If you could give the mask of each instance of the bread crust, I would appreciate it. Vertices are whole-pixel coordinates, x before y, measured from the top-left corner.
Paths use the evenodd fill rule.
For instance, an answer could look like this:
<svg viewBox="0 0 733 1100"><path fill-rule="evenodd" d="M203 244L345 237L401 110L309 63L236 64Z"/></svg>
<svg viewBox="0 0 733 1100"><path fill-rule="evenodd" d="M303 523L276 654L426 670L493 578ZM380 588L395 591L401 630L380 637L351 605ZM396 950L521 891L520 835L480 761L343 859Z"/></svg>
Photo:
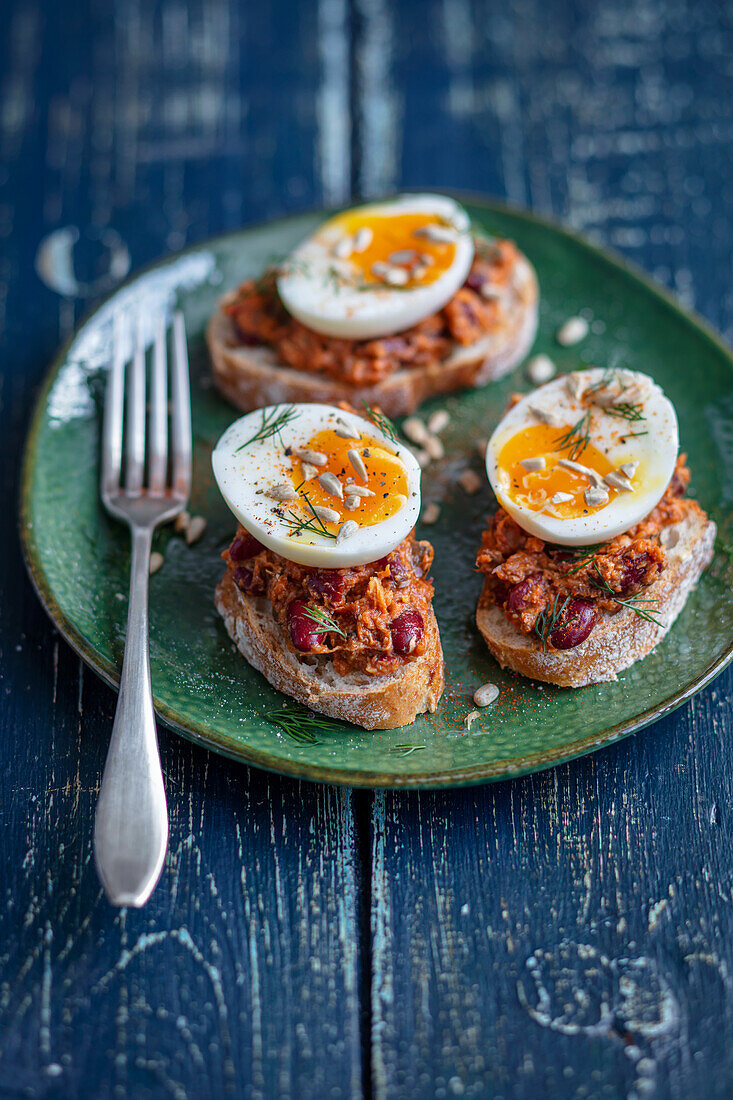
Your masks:
<svg viewBox="0 0 733 1100"><path fill-rule="evenodd" d="M444 662L437 622L432 609L425 625L427 644L424 654L405 664L395 673L379 676L356 673L346 677L336 674L328 657L300 658L284 643L281 630L275 621L270 604L266 599L244 596L228 571L217 587L215 603L230 636L244 657L276 688L313 710L367 729L390 729L411 724L419 712L434 712L444 689Z"/></svg>
<svg viewBox="0 0 733 1100"><path fill-rule="evenodd" d="M519 257L505 305L506 325L469 346L455 343L448 358L409 369L400 369L374 385L359 386L316 372L297 370L281 364L272 348L265 345L243 346L238 342L236 326L222 308L235 297L235 292L225 295L209 324L206 336L212 362L214 382L225 398L243 411L283 402L315 402L332 404L344 401L359 407L362 400L380 407L387 416L401 416L412 412L427 399L442 393L483 385L506 374L523 359L533 344L537 328L538 286L535 271L524 256Z"/></svg>
<svg viewBox="0 0 733 1100"><path fill-rule="evenodd" d="M520 633L506 618L502 610L492 602L487 581L478 600L476 622L492 654L503 668L509 668L525 676L561 686L576 687L617 679L618 673L649 654L667 633L681 611L691 590L712 558L717 526L701 512L663 529L676 545L666 547L669 565L644 595L655 601L654 611L661 625L644 619L629 609L624 609L614 616L604 612L585 643L569 650L543 650L533 637Z"/></svg>

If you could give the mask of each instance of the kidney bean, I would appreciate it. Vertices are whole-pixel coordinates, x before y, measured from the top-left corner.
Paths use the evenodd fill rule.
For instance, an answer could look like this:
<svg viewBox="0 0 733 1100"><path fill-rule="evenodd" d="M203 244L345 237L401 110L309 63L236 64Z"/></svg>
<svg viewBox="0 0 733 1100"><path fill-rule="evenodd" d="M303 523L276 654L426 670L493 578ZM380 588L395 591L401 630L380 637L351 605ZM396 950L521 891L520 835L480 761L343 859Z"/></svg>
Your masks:
<svg viewBox="0 0 733 1100"><path fill-rule="evenodd" d="M393 619L390 626L393 647L396 653L404 655L412 653L423 637L424 631L424 625L422 616L417 610L407 609Z"/></svg>
<svg viewBox="0 0 733 1100"><path fill-rule="evenodd" d="M238 566L234 573L235 583L243 590L251 595L261 595L264 591L263 587L259 581L255 581L253 572L248 566Z"/></svg>
<svg viewBox="0 0 733 1100"><path fill-rule="evenodd" d="M540 580L542 575L539 570L530 574L520 582L510 588L506 600L506 609L511 612L519 611L523 610L530 595L538 580Z"/></svg>
<svg viewBox="0 0 733 1100"><path fill-rule="evenodd" d="M307 585L312 594L321 596L328 600L333 606L343 603L346 587L346 577L341 571L335 570L319 570L308 576Z"/></svg>
<svg viewBox="0 0 733 1100"><path fill-rule="evenodd" d="M576 647L586 640L597 622L598 612L592 601L574 598L569 603L562 617L561 624L549 637L550 644L556 649L564 650Z"/></svg>
<svg viewBox="0 0 733 1100"><path fill-rule="evenodd" d="M507 599L509 590L505 582L497 581L493 588L493 598L496 605L502 607Z"/></svg>
<svg viewBox="0 0 733 1100"><path fill-rule="evenodd" d="M323 642L324 634L316 629L314 621L304 614L308 606L303 601L295 599L287 607L287 622L291 638L297 649L305 652L312 651Z"/></svg>
<svg viewBox="0 0 733 1100"><path fill-rule="evenodd" d="M470 271L465 281L465 285L472 290L480 293L483 286L487 280L480 272Z"/></svg>
<svg viewBox="0 0 733 1100"><path fill-rule="evenodd" d="M247 532L243 532L236 536L229 548L229 555L232 561L239 562L249 559L261 551L263 548L262 544L253 536Z"/></svg>

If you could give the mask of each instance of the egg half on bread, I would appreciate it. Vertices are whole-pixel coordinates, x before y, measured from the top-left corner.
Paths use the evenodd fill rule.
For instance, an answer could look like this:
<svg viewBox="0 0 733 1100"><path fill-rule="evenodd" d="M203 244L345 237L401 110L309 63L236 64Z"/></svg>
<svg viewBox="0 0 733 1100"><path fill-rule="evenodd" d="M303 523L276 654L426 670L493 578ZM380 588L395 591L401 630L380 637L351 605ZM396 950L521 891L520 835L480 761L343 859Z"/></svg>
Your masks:
<svg viewBox="0 0 733 1100"><path fill-rule="evenodd" d="M327 336L351 339L367 339L403 331L444 307L463 284L473 262L474 248L467 212L451 198L431 194L405 195L387 202L366 205L341 212L318 227L285 261L277 290L288 312L310 329Z"/></svg>
<svg viewBox="0 0 733 1100"><path fill-rule="evenodd" d="M212 455L213 474L226 502L240 523L266 547L295 563L323 568L338 568L373 562L390 553L414 528L420 509L420 468L412 453L392 436L387 421L385 427L357 415L323 404L274 405L245 415L232 424L220 439Z"/></svg>
<svg viewBox="0 0 733 1100"><path fill-rule="evenodd" d="M570 546L599 544L625 532L645 518L660 500L674 472L678 449L678 425L674 408L659 386L647 375L629 370L592 368L557 378L520 399L504 416L489 441L486 454L486 471L498 501L523 530L547 542Z"/></svg>

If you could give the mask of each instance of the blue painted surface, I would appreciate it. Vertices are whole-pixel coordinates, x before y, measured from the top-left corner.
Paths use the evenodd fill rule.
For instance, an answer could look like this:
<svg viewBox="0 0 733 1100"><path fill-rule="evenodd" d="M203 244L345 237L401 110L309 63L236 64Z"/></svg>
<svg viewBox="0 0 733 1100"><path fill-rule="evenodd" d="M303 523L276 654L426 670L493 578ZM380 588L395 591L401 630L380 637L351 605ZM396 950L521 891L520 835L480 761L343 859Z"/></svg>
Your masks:
<svg viewBox="0 0 733 1100"><path fill-rule="evenodd" d="M145 912L116 914L102 900L91 860L90 828L115 700L53 632L24 576L14 531L18 455L35 390L57 345L95 296L59 295L33 269L37 245L56 229L78 226L77 279L93 284L109 259L95 236L112 226L129 250L132 265L243 222L404 186L450 186L493 193L564 219L646 267L730 338L733 326L730 280L733 106L731 9L716 0L492 4L462 0L304 0L299 4L239 5L218 0L49 3L9 0L0 48L0 487L5 525L0 547L0 822L0 1097L436 1096L727 1097L733 1090L733 867L731 859L733 673L652 729L590 759L514 783L454 793L359 795L301 785L233 766L162 731L161 742L171 813L171 855L160 886Z"/></svg>

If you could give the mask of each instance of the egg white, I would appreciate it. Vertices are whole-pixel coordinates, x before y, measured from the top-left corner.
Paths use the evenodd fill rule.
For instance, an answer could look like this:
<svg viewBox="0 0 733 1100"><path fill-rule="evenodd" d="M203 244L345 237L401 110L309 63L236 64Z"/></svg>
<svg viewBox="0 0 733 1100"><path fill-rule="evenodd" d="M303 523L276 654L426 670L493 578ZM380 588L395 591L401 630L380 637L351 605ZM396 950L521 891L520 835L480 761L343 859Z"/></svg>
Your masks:
<svg viewBox="0 0 733 1100"><path fill-rule="evenodd" d="M679 446L677 417L674 408L659 386L642 374L635 371L635 377L651 384L643 402L644 420L628 424L629 432L647 432L620 444L615 438L624 422L593 405L591 443L604 453L615 470L623 463L639 462L631 491L620 492L605 506L586 516L564 519L519 506L506 492L506 472L500 470L498 457L505 443L518 432L541 422L531 409L541 409L553 414L564 424L575 425L586 408L570 395L566 384L567 376L560 376L522 398L501 420L489 441L486 456L487 474L499 503L525 531L546 541L568 546L591 545L607 541L628 530L647 516L661 499L674 471ZM591 385L598 383L603 375L601 368L578 372ZM577 462L584 462L581 454Z"/></svg>
<svg viewBox="0 0 733 1100"><path fill-rule="evenodd" d="M310 439L320 431L335 427L338 419L346 415L340 409L320 404L273 406L247 414L233 423L219 440L212 456L213 475L227 504L240 523L265 546L287 559L303 565L327 568L339 568L373 562L391 552L409 533L415 525L420 511L420 467L410 450L392 440L373 423L350 413L347 419L362 433L380 442L386 450L398 456L405 469L408 489L407 501L394 516L370 526L363 525L354 535L338 545L334 540L307 531L289 538L289 528L275 512L275 507L285 511L293 505L278 504L264 493L266 489L291 480L291 461L283 449L307 447ZM264 416L288 408L298 413L281 431L281 439L276 435L238 449L260 429ZM342 522L351 518L349 511L343 511Z"/></svg>
<svg viewBox="0 0 733 1100"><path fill-rule="evenodd" d="M358 208L368 222L369 215L396 215L408 213L434 214L451 223L456 230L455 255L449 269L432 283L408 289L395 289L385 285L362 290L348 284L354 270L348 259L340 260L334 256L334 248L343 235L343 229L332 220L325 223L292 253L290 268L285 262L285 273L278 278L278 292L288 312L310 329L329 336L351 339L368 339L403 331L443 307L463 284L472 264L474 251L468 215L459 204L444 195L402 195L393 201ZM334 270L343 278L343 283L333 279Z"/></svg>

